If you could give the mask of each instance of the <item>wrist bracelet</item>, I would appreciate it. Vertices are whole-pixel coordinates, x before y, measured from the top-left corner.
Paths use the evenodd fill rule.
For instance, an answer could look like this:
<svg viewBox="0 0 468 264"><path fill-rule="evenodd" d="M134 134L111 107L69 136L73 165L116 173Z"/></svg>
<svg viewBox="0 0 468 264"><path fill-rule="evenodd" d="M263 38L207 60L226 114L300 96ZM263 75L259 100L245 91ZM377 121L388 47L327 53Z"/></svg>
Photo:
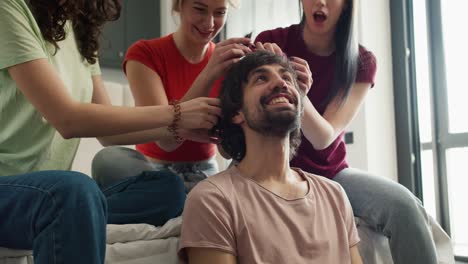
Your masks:
<svg viewBox="0 0 468 264"><path fill-rule="evenodd" d="M174 116L172 123L168 126L168 130L172 135L176 142L179 144L183 142L183 138L180 137L178 129L178 122L180 121L181 117L181 109L180 104L178 100L171 100L169 104L173 106Z"/></svg>

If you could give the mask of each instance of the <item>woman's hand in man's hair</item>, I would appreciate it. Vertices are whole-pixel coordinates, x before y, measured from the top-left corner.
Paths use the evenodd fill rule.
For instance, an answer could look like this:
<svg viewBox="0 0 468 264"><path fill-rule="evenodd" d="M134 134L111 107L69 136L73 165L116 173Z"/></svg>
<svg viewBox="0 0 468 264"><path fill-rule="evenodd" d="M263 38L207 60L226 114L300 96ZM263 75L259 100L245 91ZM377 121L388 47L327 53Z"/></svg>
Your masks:
<svg viewBox="0 0 468 264"><path fill-rule="evenodd" d="M198 98L193 99L180 103L180 119L177 123L178 127L182 129L210 129L218 123L218 117L221 117L220 100L216 98L198 97Z"/></svg>
<svg viewBox="0 0 468 264"><path fill-rule="evenodd" d="M233 64L237 62L248 53L252 52L250 40L249 38L231 38L217 44L210 59L203 72L211 77L208 77L213 81L219 78L224 75L231 66Z"/></svg>
<svg viewBox="0 0 468 264"><path fill-rule="evenodd" d="M306 60L302 59L298 57L290 57L290 61L296 73L297 77L298 85L300 89L303 93L303 95L307 95L313 83L312 73Z"/></svg>
<svg viewBox="0 0 468 264"><path fill-rule="evenodd" d="M285 55L284 53L279 46L275 43L266 43L256 42L255 44L256 50L265 50L281 56Z"/></svg>

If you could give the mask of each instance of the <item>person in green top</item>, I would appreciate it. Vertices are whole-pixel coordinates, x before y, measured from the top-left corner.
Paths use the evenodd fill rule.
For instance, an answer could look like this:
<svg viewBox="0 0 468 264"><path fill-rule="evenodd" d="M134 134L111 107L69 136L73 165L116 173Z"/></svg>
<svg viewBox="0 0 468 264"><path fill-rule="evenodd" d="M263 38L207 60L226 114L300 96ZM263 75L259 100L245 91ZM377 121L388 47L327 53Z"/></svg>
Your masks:
<svg viewBox="0 0 468 264"><path fill-rule="evenodd" d="M103 23L119 18L121 8L119 0L0 0L0 247L23 249L33 249L35 264L76 263L104 263L105 249L105 223L143 222L156 224L180 214L185 199L184 192L165 193L164 190L184 190L183 182L176 176L169 173L144 173L101 192L93 180L89 177L80 173L69 171L81 137L97 137L104 144L133 144L157 140L164 137L179 137L179 131L184 130L184 135L194 134L200 141L199 129L212 129L220 114L219 100L214 98L200 98L172 105L139 107L122 107L112 106L103 86L97 58L100 31ZM134 195L141 189L147 190L146 194Z"/></svg>

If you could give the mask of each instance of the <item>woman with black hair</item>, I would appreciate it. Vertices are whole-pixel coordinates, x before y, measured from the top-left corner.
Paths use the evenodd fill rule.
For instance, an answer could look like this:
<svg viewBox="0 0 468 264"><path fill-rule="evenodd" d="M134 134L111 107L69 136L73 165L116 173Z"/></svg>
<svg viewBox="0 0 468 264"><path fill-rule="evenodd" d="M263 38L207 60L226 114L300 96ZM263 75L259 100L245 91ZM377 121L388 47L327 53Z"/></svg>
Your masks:
<svg viewBox="0 0 468 264"><path fill-rule="evenodd" d="M111 223L140 222L152 223L163 222L181 213L185 198L184 192L166 193L165 189L184 188L182 181L172 174L162 175L142 175L104 192L107 197L107 201L93 180L85 175L69 171L79 143L78 137L97 137L105 144L120 142L138 143L157 139L170 126L174 129L210 129L217 120L219 99L199 98L171 106L167 105L130 108L111 106L103 85L97 60L100 31L104 22L119 18L121 5L119 0L28 0L1 0L0 5L0 225L0 247L23 249L33 249L35 264L68 263L104 263L105 249L105 228L107 220ZM124 190L149 187L148 192L126 199Z"/></svg>
<svg viewBox="0 0 468 264"><path fill-rule="evenodd" d="M373 86L376 70L376 60L373 54L357 43L356 36L356 0L301 0L304 12L301 23L285 28L280 28L263 32L256 38L257 47L277 53L283 52L292 57L302 90L308 95L304 99L304 116L302 122L302 143L295 158L291 161L291 165L312 173L324 176L340 183L345 190L351 202L355 214L389 238L392 256L395 263L436 263L435 245L430 232L427 215L419 200L402 185L349 167L346 161L346 148L343 138L344 130L357 113L369 90Z"/></svg>

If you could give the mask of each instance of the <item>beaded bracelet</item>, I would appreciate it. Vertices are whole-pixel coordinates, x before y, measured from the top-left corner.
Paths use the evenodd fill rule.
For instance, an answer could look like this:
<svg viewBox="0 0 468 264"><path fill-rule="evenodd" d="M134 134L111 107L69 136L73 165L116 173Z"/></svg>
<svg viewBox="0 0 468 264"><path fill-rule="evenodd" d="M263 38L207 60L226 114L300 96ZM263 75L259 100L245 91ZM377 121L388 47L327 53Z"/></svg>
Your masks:
<svg viewBox="0 0 468 264"><path fill-rule="evenodd" d="M178 100L172 100L169 104L173 106L174 112L174 118L171 125L168 126L168 130L172 135L177 143L179 144L183 142L183 138L181 137L180 136L178 130L178 122L180 121L181 117L181 109L180 104Z"/></svg>

